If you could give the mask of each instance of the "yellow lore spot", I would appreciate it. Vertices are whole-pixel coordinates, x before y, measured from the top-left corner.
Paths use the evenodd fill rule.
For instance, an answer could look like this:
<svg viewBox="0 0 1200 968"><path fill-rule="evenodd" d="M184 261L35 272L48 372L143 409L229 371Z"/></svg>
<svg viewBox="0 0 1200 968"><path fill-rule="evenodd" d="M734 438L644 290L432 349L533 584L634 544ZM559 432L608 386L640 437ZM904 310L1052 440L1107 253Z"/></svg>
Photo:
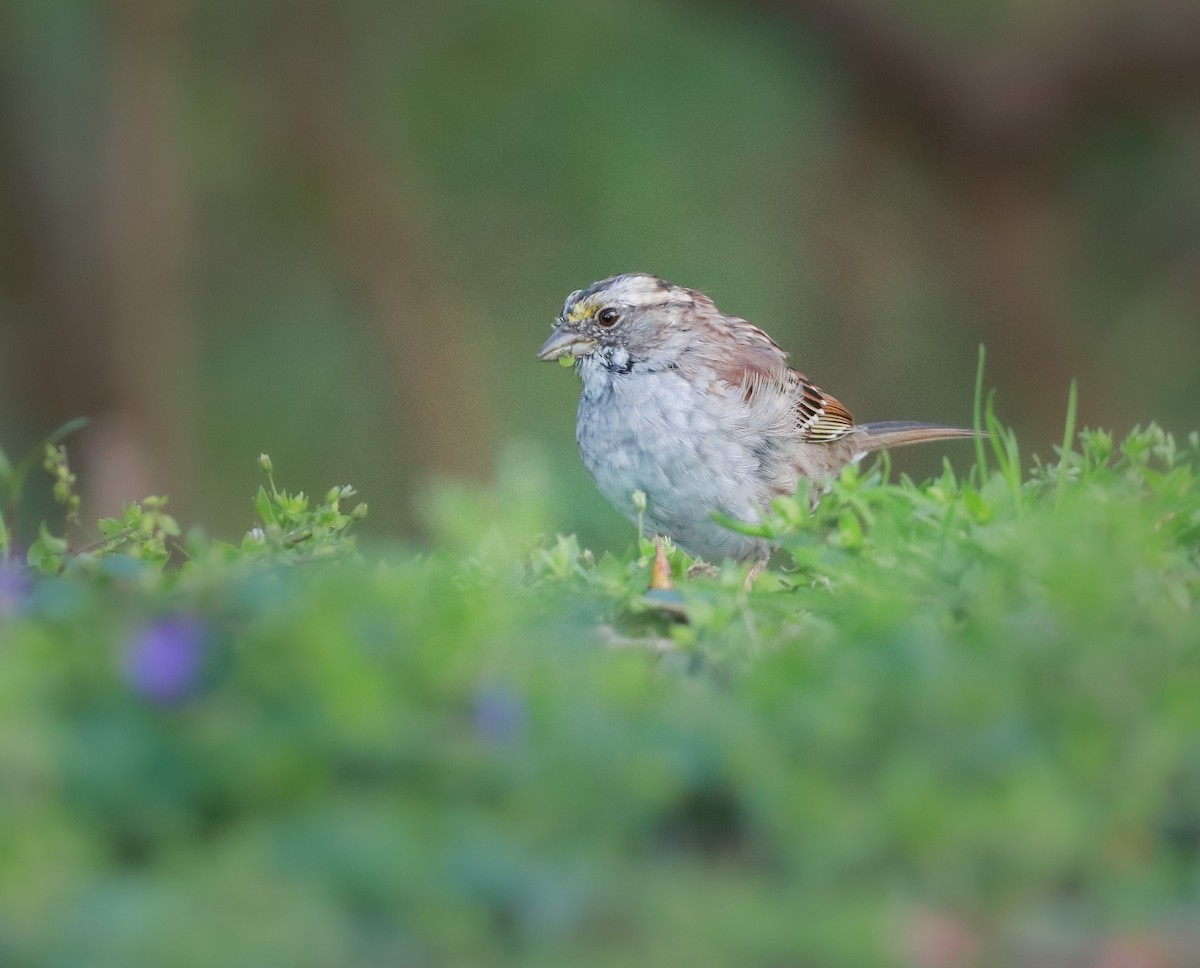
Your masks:
<svg viewBox="0 0 1200 968"><path fill-rule="evenodd" d="M573 306L568 313L566 318L568 322L577 323L592 316L600 306L596 300L584 300Z"/></svg>

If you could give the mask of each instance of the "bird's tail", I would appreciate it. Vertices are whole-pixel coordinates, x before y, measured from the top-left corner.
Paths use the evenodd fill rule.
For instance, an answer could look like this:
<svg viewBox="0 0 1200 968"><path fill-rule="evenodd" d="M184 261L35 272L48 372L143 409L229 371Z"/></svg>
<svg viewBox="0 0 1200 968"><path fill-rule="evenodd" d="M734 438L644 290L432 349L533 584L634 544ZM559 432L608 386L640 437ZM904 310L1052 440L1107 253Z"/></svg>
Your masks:
<svg viewBox="0 0 1200 968"><path fill-rule="evenodd" d="M861 454L899 446L932 441L975 437L976 431L969 429L933 424L903 421L886 421L863 424L858 428L862 432L856 441L859 445Z"/></svg>

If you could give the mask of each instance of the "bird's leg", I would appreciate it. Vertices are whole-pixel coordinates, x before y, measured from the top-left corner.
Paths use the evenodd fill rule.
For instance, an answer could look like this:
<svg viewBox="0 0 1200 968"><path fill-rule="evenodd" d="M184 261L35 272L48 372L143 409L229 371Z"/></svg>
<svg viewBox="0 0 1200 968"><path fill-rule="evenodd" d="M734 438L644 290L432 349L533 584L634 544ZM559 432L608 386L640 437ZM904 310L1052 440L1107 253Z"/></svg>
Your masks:
<svg viewBox="0 0 1200 968"><path fill-rule="evenodd" d="M764 557L755 561L747 575L744 584L744 590L749 592L757 578L765 568L768 562L768 558Z"/></svg>
<svg viewBox="0 0 1200 968"><path fill-rule="evenodd" d="M688 620L687 608L682 595L675 588L671 580L670 567L661 537L657 533L654 537L654 560L652 566L650 583L643 600L658 611L671 618L674 622L687 624Z"/></svg>
<svg viewBox="0 0 1200 968"><path fill-rule="evenodd" d="M660 535L655 534L653 541L655 551L649 587L652 590L673 590L674 586L671 580L670 568Z"/></svg>

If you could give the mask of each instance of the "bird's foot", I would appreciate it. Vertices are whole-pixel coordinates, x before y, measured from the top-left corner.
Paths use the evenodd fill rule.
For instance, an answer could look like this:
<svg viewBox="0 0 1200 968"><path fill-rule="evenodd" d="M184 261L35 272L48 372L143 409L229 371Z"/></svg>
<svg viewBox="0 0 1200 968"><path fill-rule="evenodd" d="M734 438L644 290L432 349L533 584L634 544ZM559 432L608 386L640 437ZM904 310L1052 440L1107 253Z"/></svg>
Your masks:
<svg viewBox="0 0 1200 968"><path fill-rule="evenodd" d="M749 591L762 571L766 568L767 562L767 558L763 558L756 561L749 570L743 585L745 591Z"/></svg>
<svg viewBox="0 0 1200 968"><path fill-rule="evenodd" d="M649 588L653 590L668 591L675 589L671 578L670 566L660 536L655 535L653 540L654 544L654 559L652 566Z"/></svg>

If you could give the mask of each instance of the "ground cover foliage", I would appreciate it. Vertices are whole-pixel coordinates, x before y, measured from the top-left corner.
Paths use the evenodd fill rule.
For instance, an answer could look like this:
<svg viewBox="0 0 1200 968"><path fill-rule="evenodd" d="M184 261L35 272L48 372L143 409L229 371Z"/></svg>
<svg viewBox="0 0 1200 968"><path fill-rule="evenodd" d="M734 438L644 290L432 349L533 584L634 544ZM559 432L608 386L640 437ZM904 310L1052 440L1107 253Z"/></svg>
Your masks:
<svg viewBox="0 0 1200 968"><path fill-rule="evenodd" d="M650 542L598 560L569 536L540 536L519 469L495 492L443 488L429 504L443 550L427 553L355 548L353 489L335 487L319 502L277 488L266 457L255 528L236 546L182 530L155 500L102 525L99 543L71 549L48 527L20 561L8 532L0 603L0 963L17 968L50 966L609 965L1069 965L1194 963L1200 897L1200 440L1144 428L1122 439L1067 426L1064 450L1050 461L1020 455L1014 436L993 420L971 472L889 482L886 465L845 472L816 511L785 501L762 528L786 550L748 592L742 567L687 579L688 558L671 551L678 597L646 598ZM55 444L43 455L64 510L74 512L68 456ZM5 459L2 484L34 486Z"/></svg>

